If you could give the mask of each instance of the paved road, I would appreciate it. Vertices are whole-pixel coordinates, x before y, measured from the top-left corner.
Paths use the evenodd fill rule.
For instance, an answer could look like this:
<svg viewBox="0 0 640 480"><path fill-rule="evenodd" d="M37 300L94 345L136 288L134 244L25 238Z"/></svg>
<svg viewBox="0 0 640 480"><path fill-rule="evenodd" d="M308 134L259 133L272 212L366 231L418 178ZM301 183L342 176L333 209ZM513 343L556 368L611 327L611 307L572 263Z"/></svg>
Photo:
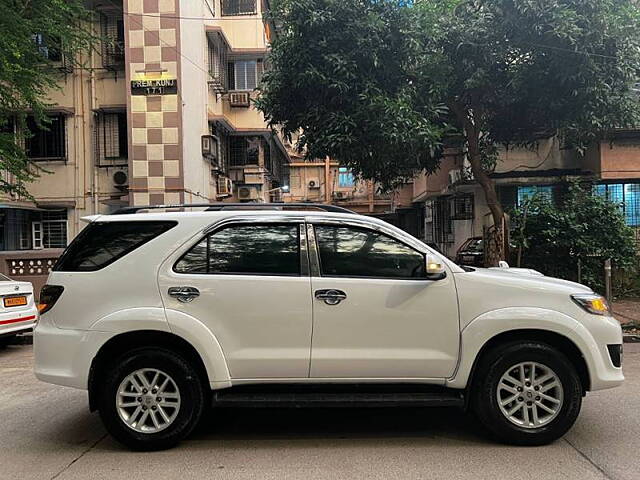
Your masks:
<svg viewBox="0 0 640 480"><path fill-rule="evenodd" d="M188 440L172 451L143 454L126 451L106 436L97 416L88 412L85 393L38 382L32 375L32 350L30 346L14 346L0 350L0 479L180 479L352 479L536 479L640 479L640 345L626 344L625 369L628 380L622 388L589 394L579 420L565 439L547 447L521 448L498 445L486 440L471 419L463 416L456 409L318 410L220 410Z"/></svg>

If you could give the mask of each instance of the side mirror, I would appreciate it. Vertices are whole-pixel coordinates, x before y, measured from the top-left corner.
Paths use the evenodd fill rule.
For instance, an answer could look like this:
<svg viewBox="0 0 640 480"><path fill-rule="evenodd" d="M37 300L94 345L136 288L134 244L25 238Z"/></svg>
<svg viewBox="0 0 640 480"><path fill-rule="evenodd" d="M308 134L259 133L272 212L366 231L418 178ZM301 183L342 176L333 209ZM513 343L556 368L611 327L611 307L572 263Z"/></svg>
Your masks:
<svg viewBox="0 0 640 480"><path fill-rule="evenodd" d="M444 264L437 258L430 254L426 254L426 266L425 270L427 279L434 280L438 280L442 279L446 277L446 272Z"/></svg>

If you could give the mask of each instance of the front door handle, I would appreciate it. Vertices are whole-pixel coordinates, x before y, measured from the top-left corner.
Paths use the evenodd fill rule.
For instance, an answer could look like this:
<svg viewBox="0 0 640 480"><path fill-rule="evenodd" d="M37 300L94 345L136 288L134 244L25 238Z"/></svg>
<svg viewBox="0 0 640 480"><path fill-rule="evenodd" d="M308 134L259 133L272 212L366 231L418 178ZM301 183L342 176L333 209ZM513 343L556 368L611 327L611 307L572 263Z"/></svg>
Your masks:
<svg viewBox="0 0 640 480"><path fill-rule="evenodd" d="M336 289L323 289L315 291L315 298L319 300L323 300L327 305L336 305L347 298L346 292Z"/></svg>
<svg viewBox="0 0 640 480"><path fill-rule="evenodd" d="M183 303L187 303L192 301L192 300L200 295L198 288L187 286L181 286L179 287L170 287L168 290L168 294Z"/></svg>

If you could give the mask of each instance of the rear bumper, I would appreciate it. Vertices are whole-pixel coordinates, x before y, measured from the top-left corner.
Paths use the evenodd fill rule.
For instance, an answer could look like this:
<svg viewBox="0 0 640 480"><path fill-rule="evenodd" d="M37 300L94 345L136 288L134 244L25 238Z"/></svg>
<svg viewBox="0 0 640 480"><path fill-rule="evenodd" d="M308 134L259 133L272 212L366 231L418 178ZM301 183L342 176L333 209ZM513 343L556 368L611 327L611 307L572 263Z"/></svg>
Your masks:
<svg viewBox="0 0 640 480"><path fill-rule="evenodd" d="M81 389L87 389L89 371L92 360L99 349L113 334L112 333L80 330L62 329L57 327L47 320L47 316L45 314L34 330L34 354L35 358L34 371L35 375L39 380L49 383Z"/></svg>
<svg viewBox="0 0 640 480"><path fill-rule="evenodd" d="M13 335L32 330L36 323L38 318L37 310L33 307L32 309L15 312L5 312L0 314L0 337L3 336Z"/></svg>

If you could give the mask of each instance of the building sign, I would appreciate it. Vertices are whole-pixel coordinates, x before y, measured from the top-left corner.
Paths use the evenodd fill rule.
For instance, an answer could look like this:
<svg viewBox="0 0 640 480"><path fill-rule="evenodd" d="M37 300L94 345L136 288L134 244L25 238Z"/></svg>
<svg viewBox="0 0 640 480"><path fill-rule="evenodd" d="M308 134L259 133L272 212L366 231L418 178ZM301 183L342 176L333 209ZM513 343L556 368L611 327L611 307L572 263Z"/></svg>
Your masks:
<svg viewBox="0 0 640 480"><path fill-rule="evenodd" d="M158 79L140 79L131 81L131 95L158 95L177 94L177 80L169 78L160 78Z"/></svg>

